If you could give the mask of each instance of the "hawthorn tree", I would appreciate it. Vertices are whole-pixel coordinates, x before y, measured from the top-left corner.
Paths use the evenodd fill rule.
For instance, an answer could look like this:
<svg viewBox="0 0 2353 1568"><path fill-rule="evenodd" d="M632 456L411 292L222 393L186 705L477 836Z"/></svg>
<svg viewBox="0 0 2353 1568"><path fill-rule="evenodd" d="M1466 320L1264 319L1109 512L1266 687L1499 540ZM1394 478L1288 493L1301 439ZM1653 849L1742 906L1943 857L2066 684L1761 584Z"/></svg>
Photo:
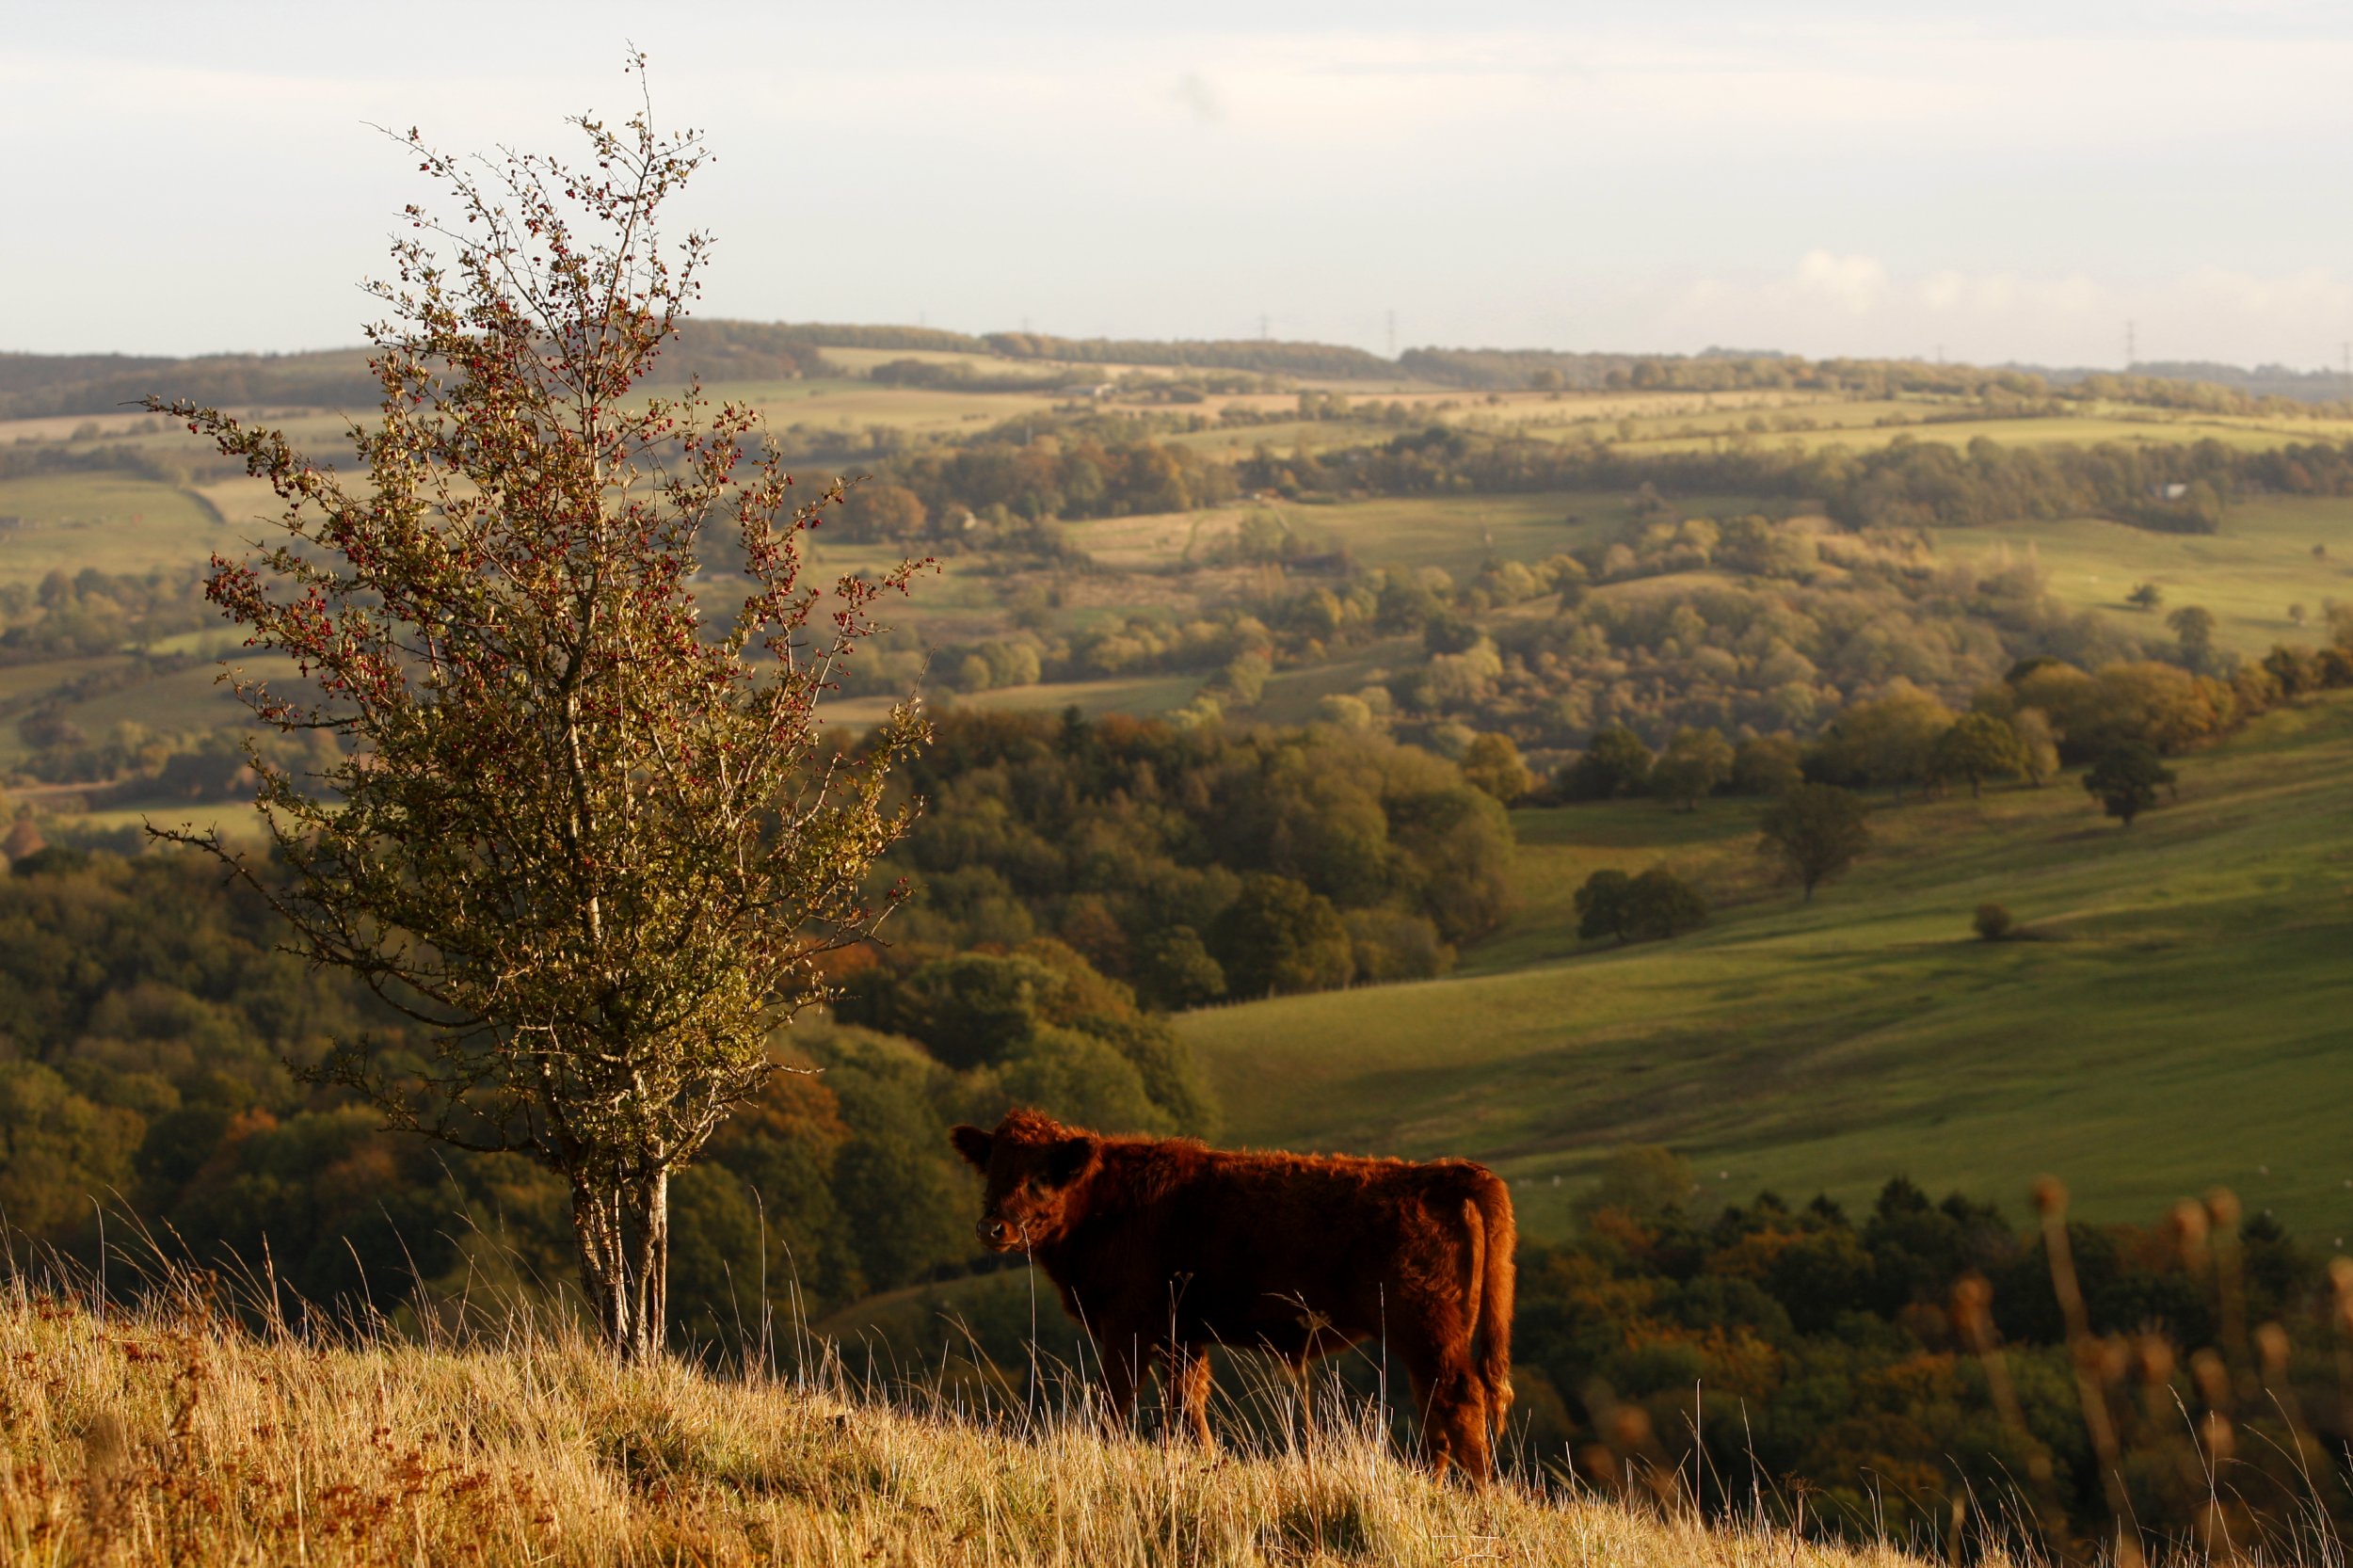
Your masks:
<svg viewBox="0 0 2353 1568"><path fill-rule="evenodd" d="M924 734L912 700L856 749L831 744L816 711L839 666L874 629L871 607L916 568L822 586L804 577L802 537L843 494L840 480L800 504L752 408L639 390L698 289L708 236L664 244L656 216L707 155L696 134L658 135L646 108L618 129L584 116L587 164L522 153L461 161L405 139L461 215L446 224L412 204L392 280L370 285L390 316L369 329L380 414L351 431L361 476L310 462L280 434L186 402L152 400L275 488L283 536L246 560L213 557L206 593L259 648L287 656L309 686L280 690L232 671L234 688L264 726L333 736L339 760L301 774L248 746L276 866L248 861L213 832L159 835L223 858L290 921L296 952L350 971L428 1031L430 1048L410 1055L343 1041L319 1070L404 1127L472 1150L523 1152L568 1182L584 1296L603 1339L623 1358L656 1355L664 1334L669 1179L775 1069L769 1033L827 991L824 954L869 934L900 895L868 896L874 862L910 821L884 801L885 776ZM726 534L743 577L698 591L698 543Z"/></svg>

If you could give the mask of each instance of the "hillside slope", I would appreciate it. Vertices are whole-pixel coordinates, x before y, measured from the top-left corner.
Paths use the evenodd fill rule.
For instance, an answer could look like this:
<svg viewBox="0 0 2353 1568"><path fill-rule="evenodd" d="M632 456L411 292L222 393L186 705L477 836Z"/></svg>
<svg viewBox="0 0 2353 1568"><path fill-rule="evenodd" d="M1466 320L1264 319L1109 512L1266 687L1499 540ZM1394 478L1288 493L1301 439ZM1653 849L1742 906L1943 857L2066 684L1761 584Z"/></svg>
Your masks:
<svg viewBox="0 0 2353 1568"><path fill-rule="evenodd" d="M1916 1560L1887 1550L1843 1551L1775 1532L1714 1531L1593 1500L1436 1486L1373 1446L1337 1436L1289 1456L1209 1457L1191 1446L1104 1437L1081 1420L1048 1419L1027 1432L978 1420L916 1415L777 1384L718 1383L677 1365L624 1372L583 1346L522 1334L469 1354L377 1342L332 1349L248 1339L183 1315L97 1320L78 1305L0 1287L0 1562L419 1563L1168 1564L1545 1562L1895 1567Z"/></svg>
<svg viewBox="0 0 2353 1568"><path fill-rule="evenodd" d="M1183 1029L1211 1064L1235 1142L1485 1159L1512 1176L1527 1229L1557 1235L1596 1157L1624 1144L1665 1144L1688 1154L1728 1197L1766 1188L1859 1201L1897 1172L1938 1192L1957 1187L2018 1208L2038 1174L2061 1175L2089 1218L2153 1220L2174 1199L2223 1183L2324 1247L2353 1237L2353 1158L2341 1134L2353 1089L2353 702L2340 696L2273 713L2216 751L2179 760L2179 797L2125 830L2099 816L2075 779L1874 810L1878 850L1810 904L1766 888L1753 850L1756 803L1721 800L1689 817L1646 801L1521 813L1523 913L1444 981L1266 1000L1190 1015ZM1737 901L1706 931L1673 942L1611 950L1578 944L1569 897L1592 869L1668 861ZM1989 944L1971 938L1971 911L1999 901L2039 939Z"/></svg>

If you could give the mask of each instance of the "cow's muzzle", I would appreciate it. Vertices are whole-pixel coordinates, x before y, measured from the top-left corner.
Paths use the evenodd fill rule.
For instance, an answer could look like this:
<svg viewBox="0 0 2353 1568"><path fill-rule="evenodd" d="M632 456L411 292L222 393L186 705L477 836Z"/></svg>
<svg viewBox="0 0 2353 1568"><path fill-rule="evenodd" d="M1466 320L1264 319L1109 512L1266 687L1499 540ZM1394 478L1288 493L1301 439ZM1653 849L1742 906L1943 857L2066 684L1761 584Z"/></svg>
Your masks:
<svg viewBox="0 0 2353 1568"><path fill-rule="evenodd" d="M993 1250L1003 1251L1011 1249L1019 1240L1019 1233L1016 1227L1001 1219L990 1216L982 1218L976 1224L976 1232L981 1241Z"/></svg>

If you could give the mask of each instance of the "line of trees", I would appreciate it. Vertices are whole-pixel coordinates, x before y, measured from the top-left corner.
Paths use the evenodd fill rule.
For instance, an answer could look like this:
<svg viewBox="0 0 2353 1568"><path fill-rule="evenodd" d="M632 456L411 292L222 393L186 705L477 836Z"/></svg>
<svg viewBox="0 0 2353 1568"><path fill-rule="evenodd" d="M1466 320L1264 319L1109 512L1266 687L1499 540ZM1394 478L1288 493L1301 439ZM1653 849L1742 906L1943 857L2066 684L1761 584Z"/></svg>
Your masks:
<svg viewBox="0 0 2353 1568"><path fill-rule="evenodd" d="M1382 445L1279 454L1264 446L1239 466L1243 488L1295 496L1314 493L1380 495L1533 492L1560 489L1632 489L1648 483L1669 493L1750 495L1817 502L1837 520L1854 527L1976 526L2014 520L2094 516L2170 532L2213 532L2233 494L2253 491L2332 495L2353 494L2353 443L2304 442L2264 451L2245 451L2216 441L2015 446L1979 436L1963 448L1907 438L1863 451L1833 445L1808 453L1770 447L1738 437L1718 451L1652 452L1589 440L1561 441L1441 425L1398 435Z"/></svg>

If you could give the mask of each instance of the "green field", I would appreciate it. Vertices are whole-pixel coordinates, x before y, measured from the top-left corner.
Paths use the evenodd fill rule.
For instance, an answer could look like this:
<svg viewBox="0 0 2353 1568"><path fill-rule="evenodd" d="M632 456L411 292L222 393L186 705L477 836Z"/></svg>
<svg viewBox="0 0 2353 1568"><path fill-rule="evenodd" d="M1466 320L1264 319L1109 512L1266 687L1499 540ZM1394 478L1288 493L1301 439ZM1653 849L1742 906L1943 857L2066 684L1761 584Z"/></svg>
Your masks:
<svg viewBox="0 0 2353 1568"><path fill-rule="evenodd" d="M83 474L49 474L0 480L0 517L23 520L17 525L0 528L0 583L33 583L59 568L71 575L89 567L118 572L197 564L231 537L207 504L191 492L172 486L116 472Z"/></svg>
<svg viewBox="0 0 2353 1568"><path fill-rule="evenodd" d="M2200 604L2217 616L2217 644L2256 657L2278 642L2313 642L2328 599L2353 600L2353 503L2335 498L2265 497L2234 504L2221 533L2210 536L2160 534L2097 520L2016 523L1995 528L1941 530L1937 546L1945 553L1969 559L1998 549L2034 555L2048 574L2050 591L2063 601L2098 612L2137 635L2163 635L2163 614L2182 605ZM2124 596L2142 581L2163 589L2166 601L2153 616L2124 603ZM2288 613L2297 603L2307 611L2306 626L2298 628Z"/></svg>
<svg viewBox="0 0 2353 1568"><path fill-rule="evenodd" d="M984 711L1058 711L1074 706L1092 718L1110 712L1154 717L1183 706L1199 687L1202 678L1191 674L1020 685L948 697L955 708ZM861 696L827 701L821 711L825 722L861 728L881 722L895 699L888 696ZM940 697L934 692L926 699L937 706Z"/></svg>
<svg viewBox="0 0 2353 1568"><path fill-rule="evenodd" d="M1212 1066L1234 1142L1484 1159L1511 1176L1531 1232L1558 1234L1597 1158L1621 1145L1663 1143L1689 1155L1728 1199L1764 1188L1862 1201L1894 1173L2020 1205L2038 1174L2060 1175L2094 1217L2153 1219L2172 1200L2223 1183L2325 1246L2353 1236L2353 1154L2339 1119L2353 1092L2353 700L2343 696L2267 716L2225 748L2181 760L2180 798L2123 831L2099 816L2074 780L1875 811L1876 854L1810 904L1766 886L1753 851L1755 805L1724 800L1689 817L1643 802L1521 813L1523 912L1446 980L1260 1001L1188 1015L1182 1028ZM1711 929L1670 943L1587 951L1576 940L1568 896L1591 869L1666 858L1729 901ZM1987 900L2002 902L2041 939L1985 944L1970 936L1970 911Z"/></svg>
<svg viewBox="0 0 2353 1568"><path fill-rule="evenodd" d="M187 668L166 671L130 684L62 705L60 715L91 736L104 736L115 725L127 722L160 734L246 727L248 714L221 680L222 664L208 661ZM131 664L128 656L113 659L80 659L0 668L0 700L26 701L34 694L85 675ZM282 691L293 676L292 661L274 655L259 655L239 648L228 651L228 662L249 675L277 683ZM0 765L19 760L27 750L14 722L0 721ZM222 634L205 632L187 638L202 651L213 651Z"/></svg>
<svg viewBox="0 0 2353 1568"><path fill-rule="evenodd" d="M1154 514L1068 524L1070 537L1102 563L1129 569L1175 567L1188 559L1204 561L1253 506L1264 505L1312 547L1345 549L1362 565L1441 568L1465 578L1490 558L1535 561L1611 536L1626 516L1626 492L1565 492L1380 499L1328 504L1280 503L1239 504L1190 514ZM1696 513L1719 509L1725 498L1681 497L1678 502Z"/></svg>

